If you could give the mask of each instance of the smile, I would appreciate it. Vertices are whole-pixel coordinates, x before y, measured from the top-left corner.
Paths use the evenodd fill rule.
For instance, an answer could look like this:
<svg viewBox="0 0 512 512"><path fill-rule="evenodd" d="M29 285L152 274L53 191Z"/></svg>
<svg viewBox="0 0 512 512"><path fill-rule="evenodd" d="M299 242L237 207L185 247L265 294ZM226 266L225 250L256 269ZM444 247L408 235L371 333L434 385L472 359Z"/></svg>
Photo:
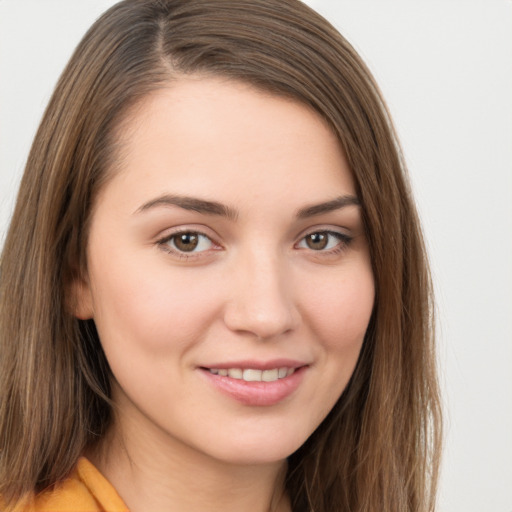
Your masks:
<svg viewBox="0 0 512 512"><path fill-rule="evenodd" d="M247 361L223 365L217 364L211 366L202 366L198 368L211 386L223 394L246 406L273 406L290 397L296 392L311 365L296 361L282 360L273 362L257 363Z"/></svg>
<svg viewBox="0 0 512 512"><path fill-rule="evenodd" d="M211 368L208 369L210 373L217 375L245 381L248 382L273 382L287 377L293 374L296 368L284 367L268 369L263 370L250 368L246 369L236 368L223 369Z"/></svg>

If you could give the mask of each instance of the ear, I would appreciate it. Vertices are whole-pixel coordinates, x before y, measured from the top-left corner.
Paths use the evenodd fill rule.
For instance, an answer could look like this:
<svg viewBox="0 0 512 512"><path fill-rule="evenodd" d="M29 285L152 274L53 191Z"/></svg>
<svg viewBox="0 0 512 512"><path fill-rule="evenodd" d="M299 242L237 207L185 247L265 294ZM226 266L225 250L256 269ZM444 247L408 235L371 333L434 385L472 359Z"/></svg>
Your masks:
<svg viewBox="0 0 512 512"><path fill-rule="evenodd" d="M78 275L72 277L67 288L67 307L70 313L77 318L83 320L87 320L94 317L94 312L92 296L90 286L87 278L82 277Z"/></svg>

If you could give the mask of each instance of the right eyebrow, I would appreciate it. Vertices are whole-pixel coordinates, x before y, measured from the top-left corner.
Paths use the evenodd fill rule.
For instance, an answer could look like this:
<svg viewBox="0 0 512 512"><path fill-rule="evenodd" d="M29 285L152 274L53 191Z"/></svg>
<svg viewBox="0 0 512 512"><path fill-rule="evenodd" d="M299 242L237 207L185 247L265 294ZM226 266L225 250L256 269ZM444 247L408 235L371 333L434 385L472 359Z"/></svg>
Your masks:
<svg viewBox="0 0 512 512"><path fill-rule="evenodd" d="M297 218L302 219L308 218L324 214L353 205L356 206L362 206L359 200L356 196L350 195L345 195L322 203L311 205L300 209L297 213Z"/></svg>
<svg viewBox="0 0 512 512"><path fill-rule="evenodd" d="M231 220L236 220L238 217L238 211L221 203L193 197L168 194L164 194L149 201L140 206L134 213L140 213L159 206L176 206L186 210L198 212L203 214L220 216L225 217Z"/></svg>

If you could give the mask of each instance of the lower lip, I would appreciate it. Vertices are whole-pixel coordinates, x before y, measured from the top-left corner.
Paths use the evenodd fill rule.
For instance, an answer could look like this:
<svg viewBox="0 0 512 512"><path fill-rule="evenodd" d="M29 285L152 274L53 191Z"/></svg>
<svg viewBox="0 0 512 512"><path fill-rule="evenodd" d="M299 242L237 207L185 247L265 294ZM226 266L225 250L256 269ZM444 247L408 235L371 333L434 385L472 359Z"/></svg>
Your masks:
<svg viewBox="0 0 512 512"><path fill-rule="evenodd" d="M308 367L304 366L295 370L293 374L284 378L271 382L248 382L241 379L236 379L225 376L221 376L213 374L209 370L201 369L202 372L213 386L220 391L237 401L245 405L254 406L268 406L275 405L286 399L297 389L301 382L307 368Z"/></svg>

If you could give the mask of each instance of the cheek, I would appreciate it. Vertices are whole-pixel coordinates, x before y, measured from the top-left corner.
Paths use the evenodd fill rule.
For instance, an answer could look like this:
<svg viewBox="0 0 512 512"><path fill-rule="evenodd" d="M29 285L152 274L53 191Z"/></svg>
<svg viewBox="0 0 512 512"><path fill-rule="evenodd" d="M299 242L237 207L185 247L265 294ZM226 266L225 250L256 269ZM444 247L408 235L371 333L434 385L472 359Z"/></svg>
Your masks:
<svg viewBox="0 0 512 512"><path fill-rule="evenodd" d="M304 318L310 333L316 341L317 351L316 366L311 370L315 373L316 383L308 399L317 406L309 412L312 431L318 426L332 409L348 384L357 363L374 304L374 280L369 264L350 268L338 269L329 276L317 280L315 290L306 294L307 298L302 301Z"/></svg>
<svg viewBox="0 0 512 512"><path fill-rule="evenodd" d="M372 273L369 267L365 266L356 272L345 271L335 278L327 279L317 287L317 291L311 294L309 304L308 315L313 326L325 347L331 351L354 351L358 353L368 326L374 303L374 282Z"/></svg>
<svg viewBox="0 0 512 512"><path fill-rule="evenodd" d="M115 344L120 344L126 351L129 347L157 355L183 347L185 347L199 337L214 316L220 300L212 291L219 287L212 286L211 279L202 278L196 271L192 280L189 272L167 266L157 266L152 262L134 266L129 258L119 257L114 265L97 265L92 261L91 269L92 279L96 286L93 290L94 319L105 350Z"/></svg>

